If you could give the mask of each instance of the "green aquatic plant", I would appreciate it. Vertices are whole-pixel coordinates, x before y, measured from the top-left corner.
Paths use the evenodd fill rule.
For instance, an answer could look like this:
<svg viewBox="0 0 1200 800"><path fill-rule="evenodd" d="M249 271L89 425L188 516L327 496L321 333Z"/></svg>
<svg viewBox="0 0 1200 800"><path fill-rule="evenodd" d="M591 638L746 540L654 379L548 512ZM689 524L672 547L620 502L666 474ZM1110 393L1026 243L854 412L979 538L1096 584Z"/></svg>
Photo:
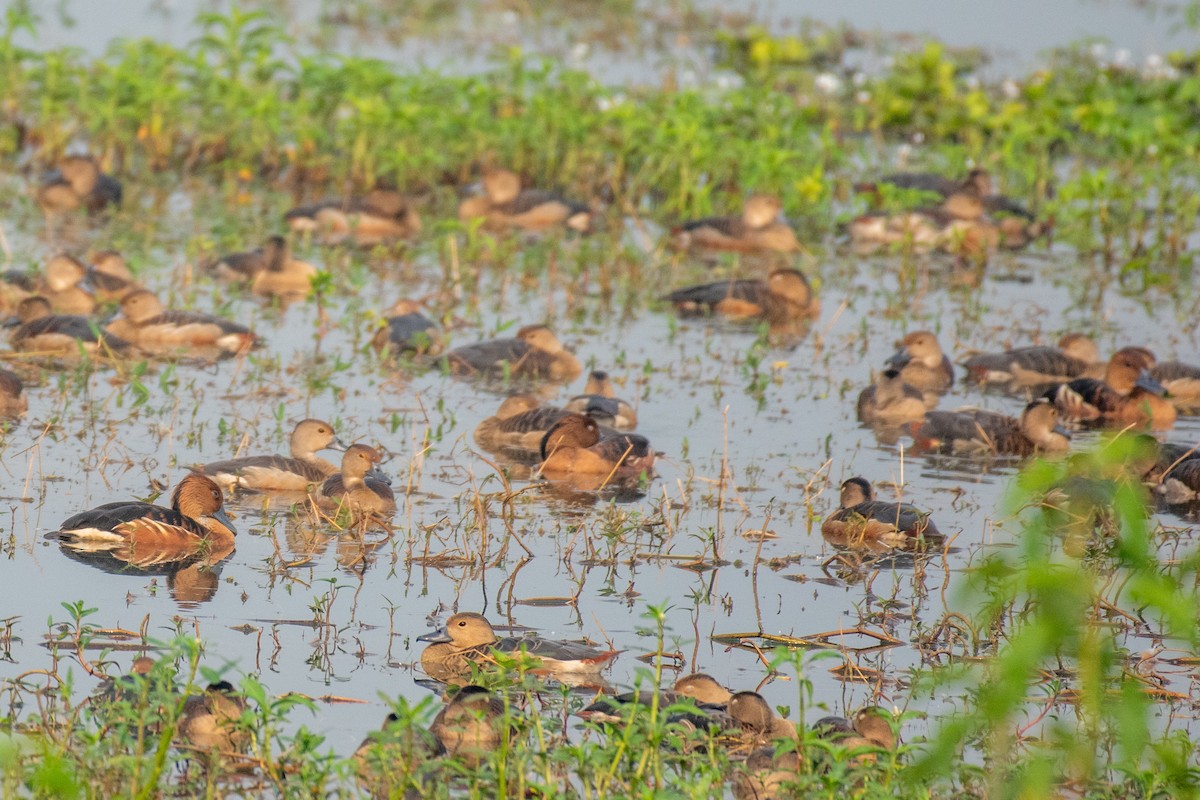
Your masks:
<svg viewBox="0 0 1200 800"><path fill-rule="evenodd" d="M1066 783L1088 787L1139 786L1138 794L1165 792L1177 797L1200 790L1200 775L1188 761L1198 745L1180 734L1160 730L1153 695L1160 687L1152 675L1138 670L1139 659L1128 650L1131 634L1145 629L1194 651L1200 641L1200 599L1197 595L1200 554L1164 563L1157 533L1148 523L1141 474L1149 456L1143 439L1120 435L1064 460L1033 462L1021 472L1011 492L1009 506L1019 527L1016 549L993 551L974 570L963 599L972 606L971 629L991 658L946 669L940 680L972 687L968 707L944 722L906 778L914 782L953 775L962 745L977 742L988 764L989 795L1044 796ZM1050 689L1042 697L1030 697L1039 685ZM1058 683L1046 684L1048 674Z"/></svg>

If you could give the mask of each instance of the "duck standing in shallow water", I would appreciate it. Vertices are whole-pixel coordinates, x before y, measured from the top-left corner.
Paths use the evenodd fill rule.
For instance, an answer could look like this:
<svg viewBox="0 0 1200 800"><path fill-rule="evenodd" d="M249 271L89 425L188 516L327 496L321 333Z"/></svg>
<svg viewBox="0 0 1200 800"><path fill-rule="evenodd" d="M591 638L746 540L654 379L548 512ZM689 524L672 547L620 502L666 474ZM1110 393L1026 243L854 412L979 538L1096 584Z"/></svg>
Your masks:
<svg viewBox="0 0 1200 800"><path fill-rule="evenodd" d="M208 546L214 551L232 551L236 530L223 508L223 498L219 485L203 475L191 473L178 484L172 496L170 509L139 501L119 501L102 505L71 517L64 522L53 536L64 543L82 546L94 544L111 549L116 545L156 547L166 551L189 553Z"/></svg>
<svg viewBox="0 0 1200 800"><path fill-rule="evenodd" d="M1069 449L1070 435L1060 424L1058 409L1044 397L1027 404L1019 419L999 413L977 409L961 409L957 411L929 411L923 421L911 424L916 449L964 455L1009 455L1025 457L1038 453L1061 453Z"/></svg>
<svg viewBox="0 0 1200 800"><path fill-rule="evenodd" d="M318 500L325 508L336 508L345 507L357 513L391 519L397 509L394 494L389 484L371 474L383 459L378 451L368 445L354 444L347 449L342 460L341 471L327 478L320 487Z"/></svg>
<svg viewBox="0 0 1200 800"><path fill-rule="evenodd" d="M574 475L609 476L615 479L634 478L651 472L656 455L646 438L636 434L618 433L603 437L596 421L585 415L569 413L551 427L543 439L540 448L542 460L540 473L551 478Z"/></svg>
<svg viewBox="0 0 1200 800"><path fill-rule="evenodd" d="M545 325L530 325L519 329L515 338L498 339L455 348L443 356L443 361L451 373L464 376L481 376L491 378L509 378L519 380L547 380L562 382L574 380L581 374L582 368L577 358L563 347L553 332Z"/></svg>
<svg viewBox="0 0 1200 800"><path fill-rule="evenodd" d="M304 491L337 472L337 467L315 454L321 450L345 451L347 447L338 440L332 426L323 420L305 419L296 425L290 437L290 457L274 455L250 456L209 463L195 468L196 471L211 478L226 491L241 489L264 491Z"/></svg>
<svg viewBox="0 0 1200 800"><path fill-rule="evenodd" d="M47 215L58 214L84 208L89 212L101 211L109 205L119 205L122 199L122 188L120 182L101 171L95 160L88 156L71 156L61 160L55 170L49 173L37 191L37 202Z"/></svg>
<svg viewBox="0 0 1200 800"><path fill-rule="evenodd" d="M887 366L898 371L901 381L923 393L927 408L934 408L942 395L952 386L954 379L954 370L949 358L944 354L935 334L928 331L916 331L908 334L897 343L898 351L886 361Z"/></svg>
<svg viewBox="0 0 1200 800"><path fill-rule="evenodd" d="M328 200L291 209L285 215L285 219L292 230L305 234L314 233L322 243L332 245L350 241L358 246L370 247L415 237L422 231L421 219L411 201L395 189L376 188L365 195L347 200Z"/></svg>
<svg viewBox="0 0 1200 800"><path fill-rule="evenodd" d="M682 313L710 312L734 319L762 318L774 324L817 315L820 309L819 302L814 298L807 280L797 269L779 269L771 272L766 280L748 279L735 279L683 288L664 296L664 300L672 303Z"/></svg>
<svg viewBox="0 0 1200 800"><path fill-rule="evenodd" d="M935 541L942 538L929 515L908 504L879 501L875 499L872 485L860 476L844 481L841 487L840 507L825 519L821 527L822 537L836 546L874 550L907 549L920 540Z"/></svg>
<svg viewBox="0 0 1200 800"><path fill-rule="evenodd" d="M258 342L256 335L246 327L231 321L200 312L183 310L167 310L153 294L145 290L137 290L127 295L121 302L122 316L109 323L106 329L109 333L145 348L156 349L175 349L189 346L212 347L226 354L245 353Z"/></svg>
<svg viewBox="0 0 1200 800"><path fill-rule="evenodd" d="M234 253L224 257L211 266L211 271L218 277L224 280L248 283L252 292L259 295L289 297L303 297L310 291L312 279L319 273L313 265L293 258L290 244L283 236L271 236L263 246L251 251Z"/></svg>
<svg viewBox="0 0 1200 800"><path fill-rule="evenodd" d="M489 228L498 229L514 227L530 231L541 231L558 227L565 227L584 233L591 232L592 212L588 206L548 191L529 189L522 190L521 180L516 173L503 169L490 169L485 171L483 178L484 195L468 197L459 206L459 218L464 221L483 219Z"/></svg>
<svg viewBox="0 0 1200 800"><path fill-rule="evenodd" d="M604 651L586 644L543 639L535 635L519 637L498 637L492 626L483 615L471 612L461 612L449 617L444 628L418 637L417 641L429 644L421 654L421 665L431 677L455 671L467 671L471 663L486 664L491 662L493 651L514 654L522 651L540 663L535 673L595 675L620 651Z"/></svg>
<svg viewBox="0 0 1200 800"><path fill-rule="evenodd" d="M791 227L779 219L783 204L773 195L757 194L747 198L740 216L706 218L685 223L672 231L677 245L683 249L747 252L772 252L791 253L799 250L799 244Z"/></svg>
<svg viewBox="0 0 1200 800"><path fill-rule="evenodd" d="M45 277L43 283L43 293L56 313L67 314L89 315L94 312L97 304L94 295L82 286L88 275L87 268L75 258L65 253L60 253L52 257L47 264Z"/></svg>
<svg viewBox="0 0 1200 800"><path fill-rule="evenodd" d="M372 347L379 353L398 353L405 352L436 355L443 349L442 338L436 324L422 313L420 302L401 298L389 311L384 326L377 331L372 339Z"/></svg>

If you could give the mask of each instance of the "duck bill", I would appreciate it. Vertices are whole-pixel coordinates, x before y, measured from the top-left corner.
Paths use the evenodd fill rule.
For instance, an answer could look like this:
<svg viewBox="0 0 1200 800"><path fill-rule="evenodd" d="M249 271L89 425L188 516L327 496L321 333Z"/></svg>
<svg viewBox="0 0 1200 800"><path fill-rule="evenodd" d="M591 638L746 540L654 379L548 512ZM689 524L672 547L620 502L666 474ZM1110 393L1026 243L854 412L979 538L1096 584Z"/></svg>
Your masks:
<svg viewBox="0 0 1200 800"><path fill-rule="evenodd" d="M334 439L325 449L339 452L343 452L347 450L347 445L338 438L335 437Z"/></svg>
<svg viewBox="0 0 1200 800"><path fill-rule="evenodd" d="M229 516L223 508L221 508L209 515L212 518L223 524L233 535L237 535L237 531Z"/></svg>
<svg viewBox="0 0 1200 800"><path fill-rule="evenodd" d="M1056 425L1052 428L1052 432L1060 435L1069 440L1072 438L1071 434L1064 426L1060 425Z"/></svg>
<svg viewBox="0 0 1200 800"><path fill-rule="evenodd" d="M1166 395L1166 390L1164 386L1152 378L1148 373L1143 371L1135 382L1135 386L1153 394L1160 396Z"/></svg>
<svg viewBox="0 0 1200 800"><path fill-rule="evenodd" d="M443 643L448 643L452 641L444 628L442 628L422 635L417 637L416 641L430 644Z"/></svg>
<svg viewBox="0 0 1200 800"><path fill-rule="evenodd" d="M912 357L907 351L902 349L893 354L885 363L888 367L897 371L901 369L906 365L911 362Z"/></svg>

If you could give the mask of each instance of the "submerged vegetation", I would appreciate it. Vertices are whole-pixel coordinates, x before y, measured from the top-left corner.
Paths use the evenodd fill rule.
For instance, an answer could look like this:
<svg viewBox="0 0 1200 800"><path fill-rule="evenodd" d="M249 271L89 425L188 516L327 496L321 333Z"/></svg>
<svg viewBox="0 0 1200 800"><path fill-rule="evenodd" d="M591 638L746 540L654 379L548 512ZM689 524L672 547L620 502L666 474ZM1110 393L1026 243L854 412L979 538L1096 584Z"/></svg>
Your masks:
<svg viewBox="0 0 1200 800"><path fill-rule="evenodd" d="M1009 489L997 522L970 495L994 474L961 469L936 499L962 513L924 552L863 555L764 549L778 529L811 534L831 507L813 501L850 462L855 445L809 429L801 465L789 420L809 414L805 401L849 399L851 380L829 364L866 359L873 307L839 341L833 322L884 293L883 320L935 320L942 333L991 343L1001 299L975 294L988 258L926 256L904 241L873 260L841 257L841 227L865 206L854 185L903 153L922 166L955 175L986 166L1051 232L1036 254L1068 286L1072 317L1108 334L1122 325L1108 290L1134 306L1162 302L1163 327L1194 335L1200 72L1187 54L1129 67L1074 46L1022 81L980 81L980 57L931 42L894 50L889 67L871 75L840 68L845 51L869 45L852 31L813 29L787 38L754 28L716 32L712 42L729 72L706 84L617 86L513 48L478 76L403 70L382 60L308 51L262 11L200 15L197 40L182 48L142 38L114 42L102 57L19 45L39 22L27 4L9 4L0 29L0 165L12 187L84 150L125 185L125 206L93 219L92 245L127 247L138 276L190 304L207 284L194 268L234 244L246 250L282 230L287 207L392 186L419 198L425 225L400 244L320 249L302 236L310 291L298 303L302 324L228 363L105 359L35 378L47 404L25 450L4 439L5 467L34 486L12 492L41 506L78 452L42 470L40 448L85 441L84 470L133 472L154 489L193 452L240 449L255 434L281 441L293 416L352 416L392 443L369 466L391 457L397 522L379 537L345 508L311 515L241 498L238 546L260 558L235 580L210 562L141 576L176 609L194 610L224 588L217 620L147 614L139 627L66 585L48 631L37 631L16 602L0 626L0 782L3 797L191 796L592 797L1200 797L1195 675L1200 634L1200 552L1193 529L1163 526L1144 487L1147 440L1126 433L1094 439L1065 457L996 467ZM674 471L674 484L640 469L623 491L526 483L530 466L466 451L463 408L419 381L449 382L456 351L437 362L388 351L383 310L398 295L424 292L439 319L419 319L420 351L471 325L480 338L520 336L544 314L581 337L603 329L608 351L571 369L614 368L641 411L666 397L682 439L645 455ZM394 689L395 675L416 668L415 631L394 624L402 602L440 619L483 598L484 605L569 608L584 628L580 604L591 569L602 577L585 595L627 617L649 608L607 647L628 652L627 682L647 691L696 661L702 640L749 654L765 688L791 681L765 732L680 696L654 693L611 721L581 717L606 684L547 679L543 661L520 649L488 652L459 679L462 708ZM805 315L821 307L782 343L766 312L735 343L703 333L686 352L687 324L669 316L659 333L677 359L653 363L634 321L677 300L664 281L721 281L757 267L756 257L803 283ZM462 188L497 166L591 203L601 218L591 234L498 235L453 213ZM753 192L776 196L800 237L779 252L689 261L658 243L660 231L688 217L734 213ZM392 720L347 713L359 751L340 746L321 715L372 700L340 689L366 664L382 671ZM871 695L862 711L887 723L899 744L823 718L832 702L816 689L828 672ZM818 581L852 596L837 630L805 637L791 633ZM315 696L273 689L283 624L301 630ZM0 201L19 262L38 262L32 192ZM32 557L34 532L56 523L13 510L0 547L10 566ZM260 306L217 291L225 315L278 332L289 305L277 297ZM764 424L748 448L730 440L729 398L741 391ZM691 606L732 610L752 603L757 632L723 633ZM684 595L654 606L664 589L636 573L667 564L697 578ZM857 657L903 645L914 651L907 673L882 657L866 666ZM947 284L962 316L943 322L929 283ZM1029 263L994 259L1010 283L1039 280ZM1040 330L1044 320L1005 320L1003 338ZM229 628L253 643L234 653L212 644ZM921 191L886 187L880 203L900 208ZM507 360L495 376L502 392L524 387ZM516 591L518 573L536 559L536 593ZM944 568L940 619L926 578ZM75 244L57 219L47 221L47 240ZM264 619L299 602L312 619ZM113 445L136 428L149 453ZM487 745L463 741L483 716ZM360 618L360 597L387 607ZM816 364L799 382L789 361ZM364 594L368 569L385 588ZM700 417L699 395L722 416Z"/></svg>

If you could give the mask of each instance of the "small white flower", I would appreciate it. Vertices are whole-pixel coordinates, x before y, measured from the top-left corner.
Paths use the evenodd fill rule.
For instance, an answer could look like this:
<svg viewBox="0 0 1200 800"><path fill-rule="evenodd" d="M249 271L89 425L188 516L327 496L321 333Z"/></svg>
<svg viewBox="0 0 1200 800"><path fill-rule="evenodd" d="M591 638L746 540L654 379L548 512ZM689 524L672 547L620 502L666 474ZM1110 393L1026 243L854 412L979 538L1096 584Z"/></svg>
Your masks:
<svg viewBox="0 0 1200 800"><path fill-rule="evenodd" d="M1146 149L1146 154L1151 157L1157 156L1159 150L1158 146L1155 144L1149 144Z"/></svg>
<svg viewBox="0 0 1200 800"><path fill-rule="evenodd" d="M918 131L914 132L911 138L914 144L922 144L925 139L925 133Z"/></svg>
<svg viewBox="0 0 1200 800"><path fill-rule="evenodd" d="M1097 42L1092 44L1089 50L1091 57L1098 61L1104 59L1107 53L1107 47L1102 43Z"/></svg>
<svg viewBox="0 0 1200 800"><path fill-rule="evenodd" d="M1146 68L1152 71L1160 71L1164 65L1164 59L1158 54L1149 54L1145 60Z"/></svg>
<svg viewBox="0 0 1200 800"><path fill-rule="evenodd" d="M1114 53L1114 65L1121 68L1125 68L1131 65L1132 59L1132 55L1131 51L1125 48L1119 48Z"/></svg>
<svg viewBox="0 0 1200 800"><path fill-rule="evenodd" d="M832 73L828 72L823 72L816 76L814 83L818 90L827 95L833 95L840 92L842 83L840 79Z"/></svg>
<svg viewBox="0 0 1200 800"><path fill-rule="evenodd" d="M1011 79L1006 79L1001 85L1001 90L1004 96L1010 100L1014 100L1020 97L1021 91L1019 84L1015 81Z"/></svg>

